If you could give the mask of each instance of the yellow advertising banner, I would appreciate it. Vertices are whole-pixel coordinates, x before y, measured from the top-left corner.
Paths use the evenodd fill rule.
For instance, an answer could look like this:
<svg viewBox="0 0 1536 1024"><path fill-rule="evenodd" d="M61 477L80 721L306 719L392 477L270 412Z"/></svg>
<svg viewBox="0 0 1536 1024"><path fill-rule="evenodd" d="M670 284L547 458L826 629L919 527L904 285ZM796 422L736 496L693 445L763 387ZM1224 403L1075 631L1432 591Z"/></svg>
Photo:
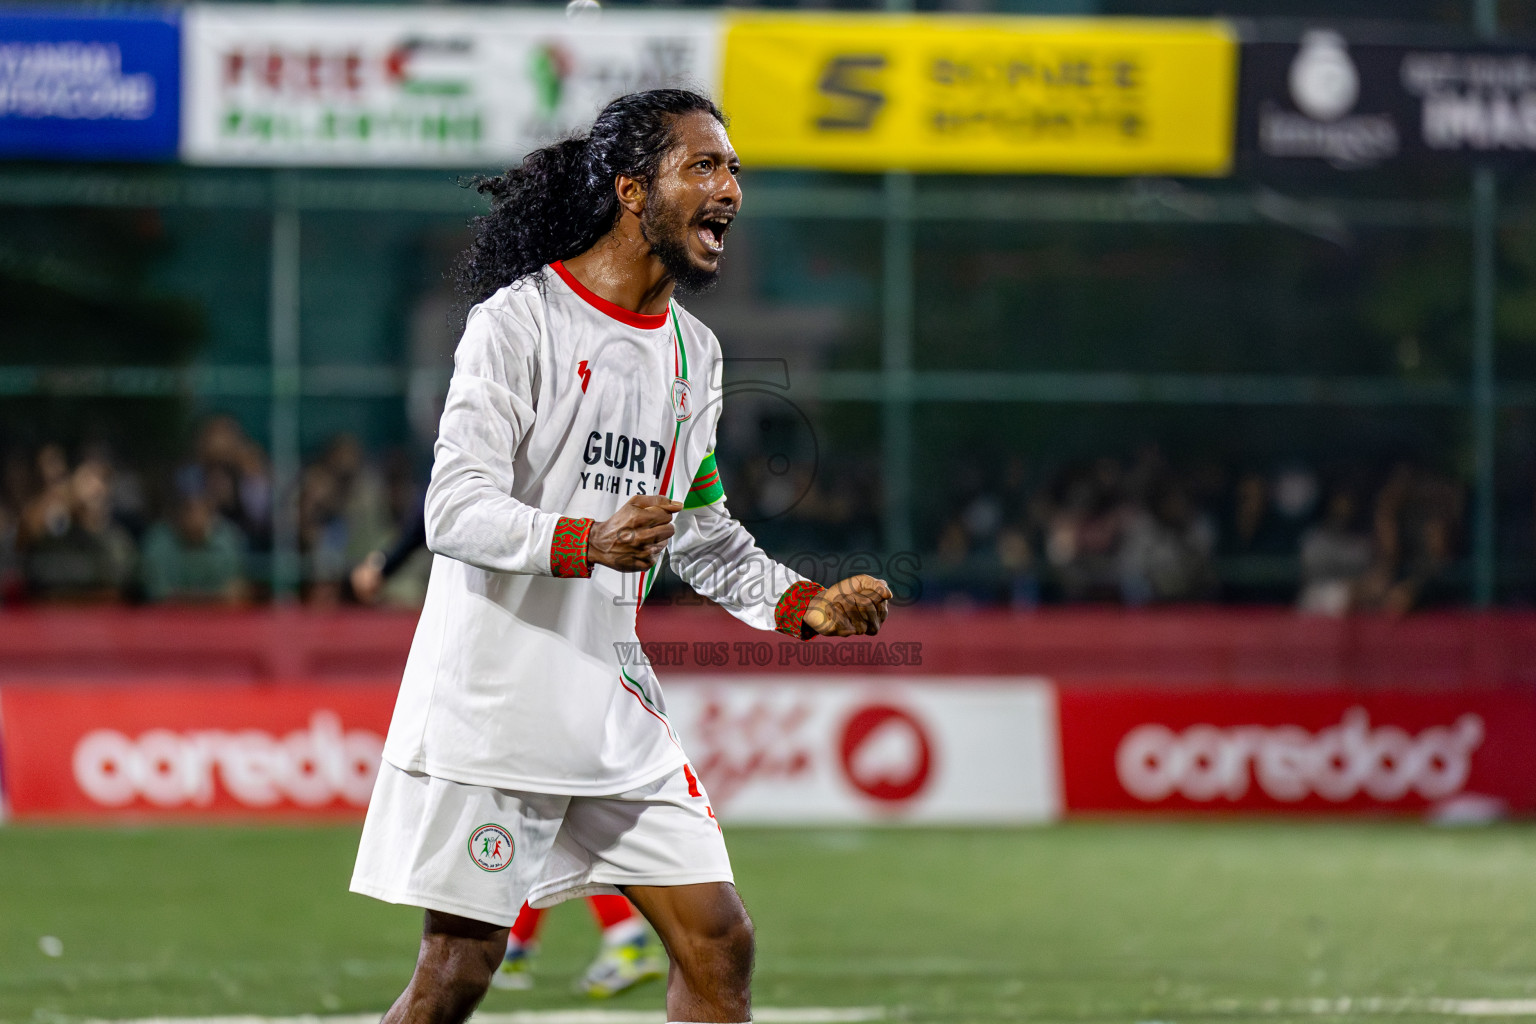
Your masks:
<svg viewBox="0 0 1536 1024"><path fill-rule="evenodd" d="M1216 175L1227 173L1231 161L1238 44L1222 22L1000 17L763 14L730 17L723 66L723 103L732 120L732 139L746 164L862 171L886 170L1098 174L1166 173Z"/></svg>

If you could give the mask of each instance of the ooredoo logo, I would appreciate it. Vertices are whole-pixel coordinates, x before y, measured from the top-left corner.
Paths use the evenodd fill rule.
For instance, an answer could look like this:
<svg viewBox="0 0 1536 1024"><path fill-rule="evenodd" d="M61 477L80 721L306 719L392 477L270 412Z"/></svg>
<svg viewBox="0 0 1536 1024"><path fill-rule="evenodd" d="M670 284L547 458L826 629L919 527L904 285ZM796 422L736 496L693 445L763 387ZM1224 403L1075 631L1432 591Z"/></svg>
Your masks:
<svg viewBox="0 0 1536 1024"><path fill-rule="evenodd" d="M1377 801L1394 802L1414 793L1427 800L1441 800L1461 792L1470 774L1472 756L1484 738L1484 723L1476 714L1463 714L1451 725L1432 726L1415 735L1393 724L1372 727L1366 710L1356 707L1345 712L1340 723L1313 733L1295 725L1220 727L1202 724L1177 732L1161 724L1143 724L1126 734L1116 753L1117 776L1127 792L1146 802L1158 802L1177 794L1198 802L1242 799L1253 781L1264 794L1277 801L1296 802L1314 794L1331 802L1345 802L1363 793Z"/></svg>
<svg viewBox="0 0 1536 1024"><path fill-rule="evenodd" d="M485 824L478 827L472 832L468 845L470 857L478 867L489 872L499 872L512 862L514 849L512 837L506 829L496 824Z"/></svg>
<svg viewBox="0 0 1536 1024"><path fill-rule="evenodd" d="M314 711L308 727L280 737L254 728L233 732L211 730L180 732L156 728L134 738L113 729L96 729L79 739L71 761L76 784L91 800L106 807L122 807L140 798L160 808L212 805L219 785L239 804L254 808L270 807L286 800L303 807L319 807L339 800L356 807L366 807L380 762L384 739L369 730L344 730L339 716L329 710Z"/></svg>
<svg viewBox="0 0 1536 1024"><path fill-rule="evenodd" d="M921 792L931 776L933 758L931 746L926 730L916 717L907 711L890 705L874 705L861 708L850 717L842 730L841 761L846 776L857 789L876 800L887 802L901 802L911 799Z"/></svg>

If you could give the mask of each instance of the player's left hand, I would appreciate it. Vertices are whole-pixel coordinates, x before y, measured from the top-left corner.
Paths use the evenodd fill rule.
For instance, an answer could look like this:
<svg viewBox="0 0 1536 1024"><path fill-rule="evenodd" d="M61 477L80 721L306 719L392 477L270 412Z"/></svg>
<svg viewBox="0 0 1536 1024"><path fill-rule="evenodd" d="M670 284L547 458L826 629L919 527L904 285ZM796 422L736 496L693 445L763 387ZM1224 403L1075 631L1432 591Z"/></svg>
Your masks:
<svg viewBox="0 0 1536 1024"><path fill-rule="evenodd" d="M868 575L860 575L843 580L823 591L811 600L803 619L804 625L819 634L833 636L876 635L888 614L888 603L893 596L887 582Z"/></svg>

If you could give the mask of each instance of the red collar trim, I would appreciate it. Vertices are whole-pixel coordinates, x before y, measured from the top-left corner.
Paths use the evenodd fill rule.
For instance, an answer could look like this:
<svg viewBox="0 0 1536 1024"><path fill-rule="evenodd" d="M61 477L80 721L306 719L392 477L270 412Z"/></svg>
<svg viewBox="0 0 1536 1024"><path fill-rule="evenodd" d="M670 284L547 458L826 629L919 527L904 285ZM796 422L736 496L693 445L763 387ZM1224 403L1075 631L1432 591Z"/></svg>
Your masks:
<svg viewBox="0 0 1536 1024"><path fill-rule="evenodd" d="M643 314L628 310L599 296L588 289L563 265L563 261L557 261L550 264L551 269L581 298L594 308L608 316L627 325L643 329L657 329L667 326L668 313Z"/></svg>

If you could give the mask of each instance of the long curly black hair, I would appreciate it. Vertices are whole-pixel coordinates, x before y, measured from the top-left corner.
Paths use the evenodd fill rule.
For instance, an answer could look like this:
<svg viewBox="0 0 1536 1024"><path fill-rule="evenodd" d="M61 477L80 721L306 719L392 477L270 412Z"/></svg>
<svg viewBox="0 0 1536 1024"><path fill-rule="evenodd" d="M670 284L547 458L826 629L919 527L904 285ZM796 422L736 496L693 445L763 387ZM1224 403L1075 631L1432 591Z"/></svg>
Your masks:
<svg viewBox="0 0 1536 1024"><path fill-rule="evenodd" d="M528 154L521 165L498 176L474 178L473 187L492 201L490 212L473 220L474 240L455 265L455 278L463 298L473 304L550 263L576 256L593 246L616 222L620 210L614 185L619 174L647 183L655 176L663 156L675 144L674 125L680 115L704 111L725 125L724 113L707 97L691 90L671 88L632 93L615 99L602 110L588 134L568 138Z"/></svg>

